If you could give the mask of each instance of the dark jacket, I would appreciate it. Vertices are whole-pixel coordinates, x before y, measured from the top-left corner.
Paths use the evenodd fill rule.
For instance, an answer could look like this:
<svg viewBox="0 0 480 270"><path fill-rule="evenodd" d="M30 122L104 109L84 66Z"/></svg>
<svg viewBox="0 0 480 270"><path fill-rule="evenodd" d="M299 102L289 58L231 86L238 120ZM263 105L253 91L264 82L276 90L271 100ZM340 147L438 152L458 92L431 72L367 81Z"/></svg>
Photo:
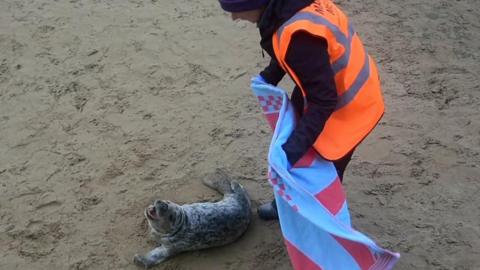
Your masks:
<svg viewBox="0 0 480 270"><path fill-rule="evenodd" d="M292 93L291 100L300 118L295 129L283 147L291 165L295 164L312 146L324 127L325 123L336 107L337 95L334 78L327 49L327 43L325 39L311 35L306 32L300 32L293 35L285 60L298 77L306 93L307 105L308 110L304 111L303 96L297 85ZM285 73L276 60L272 44L272 36L279 27L301 9L311 4L314 0L271 0L265 10L258 24L261 37L261 46L271 57L270 64L260 74L267 82L276 85L284 77Z"/></svg>

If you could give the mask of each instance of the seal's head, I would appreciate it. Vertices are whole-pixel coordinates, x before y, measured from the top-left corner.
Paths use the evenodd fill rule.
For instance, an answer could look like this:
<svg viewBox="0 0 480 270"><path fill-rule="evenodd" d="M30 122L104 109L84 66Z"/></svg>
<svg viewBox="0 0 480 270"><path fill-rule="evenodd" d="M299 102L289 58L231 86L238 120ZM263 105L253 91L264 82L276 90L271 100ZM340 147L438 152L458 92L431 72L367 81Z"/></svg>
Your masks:
<svg viewBox="0 0 480 270"><path fill-rule="evenodd" d="M146 208L144 213L146 217L153 232L161 234L168 234L173 230L177 220L178 214L181 207L169 201L157 200L151 205Z"/></svg>

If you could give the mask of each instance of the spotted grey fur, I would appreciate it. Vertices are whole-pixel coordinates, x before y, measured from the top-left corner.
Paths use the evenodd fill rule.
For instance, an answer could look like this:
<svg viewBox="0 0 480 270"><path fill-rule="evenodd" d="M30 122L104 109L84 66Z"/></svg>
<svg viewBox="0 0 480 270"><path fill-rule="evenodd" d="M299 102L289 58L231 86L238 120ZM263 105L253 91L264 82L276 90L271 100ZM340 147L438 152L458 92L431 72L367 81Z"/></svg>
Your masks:
<svg viewBox="0 0 480 270"><path fill-rule="evenodd" d="M153 205L146 208L144 213L150 226L152 236L158 245L145 255L135 255L134 263L139 266L148 268L158 264L170 257L182 252L197 250L225 245L231 243L240 237L246 230L251 220L250 200L246 191L239 183L230 180L224 172L218 171L213 175L204 179L205 184L223 194L223 199L217 202L209 202L180 205L165 200L156 200Z"/></svg>

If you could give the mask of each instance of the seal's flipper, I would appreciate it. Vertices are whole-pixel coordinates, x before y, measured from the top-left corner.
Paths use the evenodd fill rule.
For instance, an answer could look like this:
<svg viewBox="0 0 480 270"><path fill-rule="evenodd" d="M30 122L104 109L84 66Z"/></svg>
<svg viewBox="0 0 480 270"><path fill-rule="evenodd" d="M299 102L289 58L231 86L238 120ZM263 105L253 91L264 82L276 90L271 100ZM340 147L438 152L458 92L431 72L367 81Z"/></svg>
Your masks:
<svg viewBox="0 0 480 270"><path fill-rule="evenodd" d="M250 197L248 193L244 187L239 183L235 181L231 181L231 188L233 191L233 193L241 197L242 198L244 198L244 200L247 204L248 205L248 209L250 209L251 205Z"/></svg>
<svg viewBox="0 0 480 270"><path fill-rule="evenodd" d="M134 256L134 263L138 266L143 267L146 269L150 268L166 260L169 256L170 255L168 250L165 247L161 246L152 250L145 256L138 255L138 254Z"/></svg>
<svg viewBox="0 0 480 270"><path fill-rule="evenodd" d="M212 174L210 174L204 177L202 181L205 185L223 194L229 194L234 193L234 190L232 189L231 180L230 178L225 171L218 169Z"/></svg>
<svg viewBox="0 0 480 270"><path fill-rule="evenodd" d="M233 192L234 193L246 193L246 192L243 186L239 183L235 181L231 181L230 183L231 189Z"/></svg>

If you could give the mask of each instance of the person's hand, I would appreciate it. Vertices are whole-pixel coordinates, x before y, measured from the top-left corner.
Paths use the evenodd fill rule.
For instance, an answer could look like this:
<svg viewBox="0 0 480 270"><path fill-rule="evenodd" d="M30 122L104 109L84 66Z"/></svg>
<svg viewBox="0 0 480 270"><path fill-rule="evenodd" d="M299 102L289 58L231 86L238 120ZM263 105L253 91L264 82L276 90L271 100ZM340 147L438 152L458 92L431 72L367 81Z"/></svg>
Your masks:
<svg viewBox="0 0 480 270"><path fill-rule="evenodd" d="M291 141L288 141L282 145L282 148L287 158L288 164L288 169L290 169L296 165L296 164L306 153L291 143Z"/></svg>

